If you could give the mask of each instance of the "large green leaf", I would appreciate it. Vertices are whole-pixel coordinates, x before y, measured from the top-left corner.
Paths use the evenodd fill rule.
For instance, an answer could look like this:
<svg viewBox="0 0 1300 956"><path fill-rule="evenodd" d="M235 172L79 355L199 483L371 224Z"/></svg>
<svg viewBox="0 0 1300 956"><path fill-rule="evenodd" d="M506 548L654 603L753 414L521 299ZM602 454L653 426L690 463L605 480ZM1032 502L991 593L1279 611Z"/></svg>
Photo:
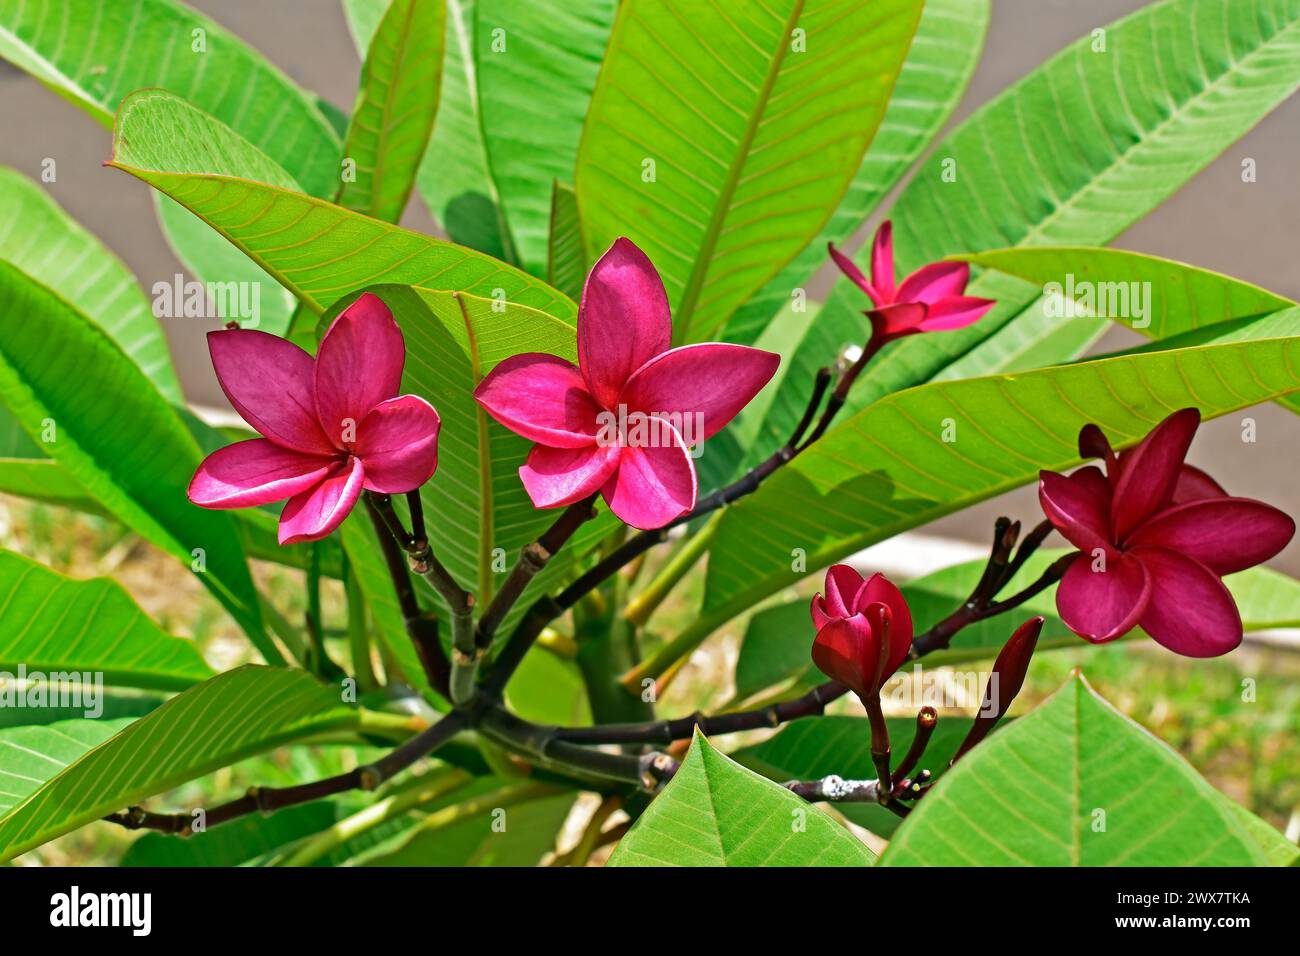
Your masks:
<svg viewBox="0 0 1300 956"><path fill-rule="evenodd" d="M867 720L855 717L827 716L801 719L787 724L765 741L733 752L730 756L738 762L778 783L794 780L815 780L834 775L850 780L876 779L877 775L870 753L870 729ZM945 770L969 730L970 719L956 715L943 717L936 726L919 767L938 775ZM891 812L875 803L844 803L836 805L835 810L848 819L882 836L888 836L896 830L901 820ZM908 751L916 731L916 719L887 717L892 751L896 761Z"/></svg>
<svg viewBox="0 0 1300 956"><path fill-rule="evenodd" d="M900 275L944 256L1001 247L1107 243L1171 195L1291 93L1300 81L1300 0L1265 0L1247 5L1230 0L1162 0L1103 28L1105 51L1094 51L1098 36L1083 37L986 104L935 149L891 210ZM850 395L850 408L860 408L890 392L940 376L959 359L966 377L1026 367L1018 358L1028 352L1039 365L1072 359L1090 339L1077 323L1060 336L1058 323L1046 323L1035 303L1042 289L1005 276L984 274L971 284L967 292L999 300L999 305L971 328L899 341L877 357ZM793 358L784 386L793 392L774 405L774 432L787 433L805 406L815 370L833 359L835 348L866 339L865 296L845 280L830 294L813 335Z"/></svg>
<svg viewBox="0 0 1300 956"><path fill-rule="evenodd" d="M0 550L0 669L11 670L21 664L31 671L69 671L98 673L110 684L163 689L182 689L213 675L192 642L165 634L117 583L105 578L80 581L65 576L17 554Z"/></svg>
<svg viewBox="0 0 1300 956"><path fill-rule="evenodd" d="M869 866L875 859L858 839L822 811L782 787L737 764L711 746L698 732L684 761L672 779L619 844L609 861L610 866Z"/></svg>
<svg viewBox="0 0 1300 956"><path fill-rule="evenodd" d="M339 692L323 686L305 672L248 665L220 675L177 696L62 770L0 821L0 860L5 860L106 815L249 756L314 735L356 726L357 712L341 704Z"/></svg>
<svg viewBox="0 0 1300 956"><path fill-rule="evenodd" d="M133 722L133 717L107 720L82 718L67 720L36 726L19 726L0 730L0 819L5 816L52 777Z"/></svg>
<svg viewBox="0 0 1300 956"><path fill-rule="evenodd" d="M1068 299L1072 308L1090 311L1104 321L1110 318L1152 339L1167 339L1202 327L1235 320L1256 317L1295 306L1295 302L1244 281L1187 264L1125 250L1089 247L1002 248L965 257L974 265L1012 275L1043 287L1055 286L1048 304L1059 322ZM1117 303L1120 314L1107 315L1106 304ZM1139 308L1149 314L1138 315Z"/></svg>
<svg viewBox="0 0 1300 956"><path fill-rule="evenodd" d="M980 866L1237 866L1266 864L1267 858L1233 810L1176 752L1110 706L1077 675L1032 713L1006 726L973 750L936 784L898 830L881 860L881 865Z"/></svg>
<svg viewBox="0 0 1300 956"><path fill-rule="evenodd" d="M200 460L199 449L175 413L140 370L103 331L53 293L9 265L0 262L0 398L30 437L111 515L193 569L242 626L268 661L279 662L280 656L262 631L259 605L234 519L228 514L196 508L186 498L186 488Z"/></svg>
<svg viewBox="0 0 1300 956"><path fill-rule="evenodd" d="M533 0L525 5L512 0L477 0L474 47L482 131L492 175L500 194L504 213L520 263L536 276L546 274L552 181L571 181L585 117L614 17L617 0Z"/></svg>
<svg viewBox="0 0 1300 956"><path fill-rule="evenodd" d="M418 170L417 188L435 218L455 242L512 262L514 256L496 188L489 170L480 119L474 53L474 3L470 0L446 0L446 47L441 85L442 93L433 133ZM360 52L364 53L390 0L344 0L344 9Z"/></svg>
<svg viewBox="0 0 1300 956"><path fill-rule="evenodd" d="M722 338L734 342L750 342L791 303L792 291L805 285L811 276L827 262L827 242L844 243L854 234L874 208L911 167L955 109L979 60L989 19L989 0L926 0L917 30L880 127L847 191L828 222L802 252L748 300L730 319ZM845 343L833 342L827 349L828 353Z"/></svg>
<svg viewBox="0 0 1300 956"><path fill-rule="evenodd" d="M116 0L1 0L0 5L0 53L110 128L120 101L135 89L158 88L169 90L226 123L285 168L309 193L320 196L332 195L338 180L339 139L310 93L305 92L255 50L211 20L174 0L135 0L126 12ZM179 256L198 276L215 281L266 282L266 276L251 263L233 256L189 215L163 200L158 213ZM289 312L289 297L267 295L261 305L266 328L280 329Z"/></svg>
<svg viewBox="0 0 1300 956"><path fill-rule="evenodd" d="M304 194L226 174L220 151L231 139L228 127L171 97L145 91L124 102L115 131L113 164L164 192L198 215L318 313L349 292L377 282L402 282L503 297L571 320L577 310L571 301L539 280L483 254L394 226ZM171 142L178 115L186 115L187 142L202 144L186 150Z"/></svg>
<svg viewBox="0 0 1300 956"><path fill-rule="evenodd" d="M1293 337L1188 348L1113 358L1018 374L930 384L891 395L853 416L723 514L713 544L708 570L704 618L691 628L695 637L801 576L791 568L794 557L803 555L808 569L816 569L872 543L1033 480L1041 469L1065 470L1077 461L1076 435L1083 425L1095 421L1118 444L1133 443L1173 409L1196 405L1207 419L1300 389L1300 338Z"/></svg>
<svg viewBox="0 0 1300 956"><path fill-rule="evenodd" d="M164 397L175 403L183 398L161 326L130 270L92 234L74 220L39 186L9 167L0 167L0 238L0 259L10 262L42 284L58 291L61 296L102 328L155 384Z"/></svg>
<svg viewBox="0 0 1300 956"><path fill-rule="evenodd" d="M789 0L727 8L684 0L626 0L621 5L585 124L577 163L576 186L589 262L623 234L637 243L660 269L673 308L675 342L714 337L736 309L816 236L848 188L881 119L920 16L918 0Z"/></svg>
<svg viewBox="0 0 1300 956"><path fill-rule="evenodd" d="M343 182L338 193L339 205L388 222L398 222L415 182L416 172L426 147L438 107L444 43L444 0L395 0L384 15L371 40L363 68L360 87L343 148L343 156L356 162L356 180Z"/></svg>

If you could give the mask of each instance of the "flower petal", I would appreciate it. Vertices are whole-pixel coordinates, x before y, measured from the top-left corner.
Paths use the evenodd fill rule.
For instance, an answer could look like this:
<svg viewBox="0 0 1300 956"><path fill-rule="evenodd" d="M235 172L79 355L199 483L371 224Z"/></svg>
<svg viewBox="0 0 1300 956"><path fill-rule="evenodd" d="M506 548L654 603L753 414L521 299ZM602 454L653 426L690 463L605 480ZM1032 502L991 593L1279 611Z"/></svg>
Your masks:
<svg viewBox="0 0 1300 956"><path fill-rule="evenodd" d="M881 305L896 301L895 271L892 241L892 222L885 219L878 228L873 238L871 258L872 281L877 297L876 304Z"/></svg>
<svg viewBox="0 0 1300 956"><path fill-rule="evenodd" d="M192 478L188 491L189 501L206 508L232 508L256 506L284 499L315 486L338 464L337 459L304 454L284 448L266 439L251 439L220 448L205 458Z"/></svg>
<svg viewBox="0 0 1300 956"><path fill-rule="evenodd" d="M619 467L602 489L603 496L616 516L629 525L640 530L657 529L690 512L695 503L697 491L696 474L693 462L675 429L666 423L660 433L669 438L669 444L650 447L622 447L620 454Z"/></svg>
<svg viewBox="0 0 1300 956"><path fill-rule="evenodd" d="M896 656L901 645L904 658L911 645L913 634L913 623L909 608L904 597L898 587L882 574L878 572L866 579L851 600L851 607L854 612L863 612L871 604L882 604L889 609L891 616L891 641L893 648L891 659Z"/></svg>
<svg viewBox="0 0 1300 956"><path fill-rule="evenodd" d="M315 379L316 406L322 429L338 448L350 450L354 443L350 438L358 432L359 424L375 405L399 395L405 356L403 335L390 310L377 296L366 292L335 318L321 343L316 360Z"/></svg>
<svg viewBox="0 0 1300 956"><path fill-rule="evenodd" d="M1092 643L1101 643L1115 639L1133 629L1146 609L1151 595L1151 582L1143 564L1130 556L1118 554L1106 559L1104 571L1093 571L1093 557L1081 553L1068 567L1058 587L1055 601L1062 620L1073 631Z"/></svg>
<svg viewBox="0 0 1300 956"><path fill-rule="evenodd" d="M835 618L818 630L810 654L814 663L825 675L846 685L860 695L866 694L873 677L877 658L871 628L865 617L859 614L849 618Z"/></svg>
<svg viewBox="0 0 1300 956"><path fill-rule="evenodd" d="M591 394L601 406L612 409L623 386L636 370L654 356L668 349L671 343L671 321L667 296L657 271L642 251L626 238L619 238L595 264L584 285L577 322L577 342L580 367Z"/></svg>
<svg viewBox="0 0 1300 956"><path fill-rule="evenodd" d="M1230 497L1226 490L1204 471L1192 465L1184 464L1179 474L1172 498L1173 505L1205 498Z"/></svg>
<svg viewBox="0 0 1300 956"><path fill-rule="evenodd" d="M241 417L260 434L282 447L305 453L331 455L336 451L321 429L316 415L313 378L314 366L311 356L288 341L261 331L244 329L210 331L208 342L213 365L222 390Z"/></svg>
<svg viewBox="0 0 1300 956"><path fill-rule="evenodd" d="M942 261L925 265L908 276L900 285L895 297L897 302L917 302L931 306L945 299L962 296L969 279L969 266L966 262Z"/></svg>
<svg viewBox="0 0 1300 956"><path fill-rule="evenodd" d="M1296 529L1295 523L1288 515L1266 503L1246 498L1223 497L1198 499L1166 509L1144 523L1129 538L1129 547L1156 546L1178 552L1199 562L1220 576L1240 571L1258 564L1278 554L1293 537Z"/></svg>
<svg viewBox="0 0 1300 956"><path fill-rule="evenodd" d="M1110 487L1100 469L1095 466L1087 466L1067 477L1051 471L1040 471L1039 499L1044 512L1057 530L1074 546L1089 554L1099 548L1108 553L1112 551L1109 528Z"/></svg>
<svg viewBox="0 0 1300 956"><path fill-rule="evenodd" d="M511 430L533 441L556 448L576 448L590 446L596 442L597 416L601 411L588 392L586 382L578 368L568 361L547 353L526 353L510 357L498 363L475 389L475 398L496 420Z"/></svg>
<svg viewBox="0 0 1300 956"><path fill-rule="evenodd" d="M1160 423L1135 447L1124 455L1120 464L1121 472L1111 505L1112 529L1115 541L1123 543L1129 534L1148 517L1168 505L1172 497L1184 459L1200 422L1200 412L1193 407L1174 412Z"/></svg>
<svg viewBox="0 0 1300 956"><path fill-rule="evenodd" d="M314 487L290 498L282 511L278 531L279 544L283 545L320 539L331 533L347 516L358 499L364 485L364 470L359 458L349 457L347 462L339 464L333 472Z"/></svg>
<svg viewBox="0 0 1300 956"><path fill-rule="evenodd" d="M437 468L437 443L441 421L434 407L422 398L412 395L404 395L377 404L362 420L357 432L356 453L364 468L366 489L384 494L400 494L417 489L431 478Z"/></svg>
<svg viewBox="0 0 1300 956"><path fill-rule="evenodd" d="M1151 581L1150 599L1139 623L1150 636L1163 646L1181 655L1198 658L1219 656L1236 648L1243 639L1243 628L1239 613L1230 593L1213 571L1194 559L1167 549L1143 547L1133 549L1132 556L1144 565Z"/></svg>
<svg viewBox="0 0 1300 956"><path fill-rule="evenodd" d="M620 395L619 402L631 410L669 419L691 446L718 432L765 387L781 362L778 354L751 347L722 343L706 343L675 348L655 356L635 372Z"/></svg>
<svg viewBox="0 0 1300 956"><path fill-rule="evenodd" d="M996 305L996 301L977 297L965 296L957 296L943 299L928 305L925 319L918 324L919 330L925 332L956 330L975 323Z"/></svg>
<svg viewBox="0 0 1300 956"><path fill-rule="evenodd" d="M519 470L520 478L535 507L548 508L571 504L600 491L619 465L620 449L615 445L593 445L583 448L554 448L536 444Z"/></svg>
<svg viewBox="0 0 1300 956"><path fill-rule="evenodd" d="M921 303L897 303L866 312L872 324L873 334L876 338L890 339L917 332L926 318L927 308Z"/></svg>
<svg viewBox="0 0 1300 956"><path fill-rule="evenodd" d="M835 248L834 244L828 242L828 252L832 259L841 271L870 298L874 305L881 305L883 301L867 277L850 258Z"/></svg>
<svg viewBox="0 0 1300 956"><path fill-rule="evenodd" d="M830 567L826 573L824 608L829 617L848 617L862 609L853 606L853 599L865 583L862 575L851 566L843 564L837 564Z"/></svg>

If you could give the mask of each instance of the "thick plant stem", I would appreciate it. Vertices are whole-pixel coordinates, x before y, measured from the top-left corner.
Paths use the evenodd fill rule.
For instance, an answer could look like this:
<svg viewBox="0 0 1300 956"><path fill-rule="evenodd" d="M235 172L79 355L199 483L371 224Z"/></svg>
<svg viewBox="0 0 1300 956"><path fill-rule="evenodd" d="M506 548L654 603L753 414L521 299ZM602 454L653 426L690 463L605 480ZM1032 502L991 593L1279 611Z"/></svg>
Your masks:
<svg viewBox="0 0 1300 956"><path fill-rule="evenodd" d="M284 788L253 787L242 797L202 813L204 829L259 811L265 813L355 789L370 791L437 749L470 725L467 715L453 712L408 740L375 762L348 772L308 783ZM103 818L129 829L149 829L189 836L198 817L192 813L158 814L134 807Z"/></svg>
<svg viewBox="0 0 1300 956"><path fill-rule="evenodd" d="M635 630L617 610L623 604L622 593L626 588L626 581L620 574L610 583L608 599L600 609L588 608L589 602L580 602L574 609L574 626L577 649L577 663L583 678L594 722L598 724L617 722L650 720L654 715L653 704L642 697L627 695L618 683L618 676L637 663L638 656Z"/></svg>
<svg viewBox="0 0 1300 956"><path fill-rule="evenodd" d="M369 493L364 493L363 498L375 529L398 600L408 634L416 648L431 686L440 693L449 696L450 665L438 636L438 625L436 616L421 611L408 565L403 555L403 533L400 528L394 531L377 502Z"/></svg>

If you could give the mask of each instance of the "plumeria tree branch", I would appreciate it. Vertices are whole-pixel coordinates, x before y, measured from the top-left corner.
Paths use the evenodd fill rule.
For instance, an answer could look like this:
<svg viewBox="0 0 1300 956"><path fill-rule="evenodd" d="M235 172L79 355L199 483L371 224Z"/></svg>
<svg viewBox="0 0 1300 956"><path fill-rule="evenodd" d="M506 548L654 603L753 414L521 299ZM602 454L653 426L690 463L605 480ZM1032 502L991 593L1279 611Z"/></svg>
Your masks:
<svg viewBox="0 0 1300 956"><path fill-rule="evenodd" d="M431 754L470 725L468 714L453 712L409 739L375 762L344 773L308 783L284 788L254 787L241 797L206 811L202 816L204 828L215 826L255 812L267 813L352 790L372 791L422 758ZM129 829L148 829L180 835L191 835L196 818L194 813L155 813L136 806L103 818Z"/></svg>

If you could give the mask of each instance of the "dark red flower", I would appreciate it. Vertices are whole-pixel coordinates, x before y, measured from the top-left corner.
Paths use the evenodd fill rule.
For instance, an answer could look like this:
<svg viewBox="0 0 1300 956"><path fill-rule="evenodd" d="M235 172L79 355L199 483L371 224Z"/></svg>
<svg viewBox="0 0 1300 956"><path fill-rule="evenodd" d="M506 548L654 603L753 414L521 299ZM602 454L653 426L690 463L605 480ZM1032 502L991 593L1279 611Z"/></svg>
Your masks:
<svg viewBox="0 0 1300 956"><path fill-rule="evenodd" d="M818 593L811 602L811 616L817 632L812 649L812 660L822 672L846 685L861 697L878 693L881 684L890 677L907 658L912 639L912 619L907 605L899 589L878 572L866 580L848 565L834 565L827 571L824 596Z"/></svg>
<svg viewBox="0 0 1300 956"><path fill-rule="evenodd" d="M1295 523L1289 516L1264 502L1231 496L1205 473L1183 462L1200 421L1199 410L1190 407L1171 414L1137 445L1117 456L1097 425L1086 426L1079 434L1080 454L1104 460L1107 472L1090 465L1068 476L1046 471L1040 474L1040 502L1051 523L1081 552L1068 567L1057 591L1057 608L1066 625L1089 641L1100 643L1115 639L1139 626L1165 647L1189 657L1213 657L1229 652L1239 644L1244 633L1238 609L1220 577L1254 566L1277 554L1294 537Z"/></svg>

